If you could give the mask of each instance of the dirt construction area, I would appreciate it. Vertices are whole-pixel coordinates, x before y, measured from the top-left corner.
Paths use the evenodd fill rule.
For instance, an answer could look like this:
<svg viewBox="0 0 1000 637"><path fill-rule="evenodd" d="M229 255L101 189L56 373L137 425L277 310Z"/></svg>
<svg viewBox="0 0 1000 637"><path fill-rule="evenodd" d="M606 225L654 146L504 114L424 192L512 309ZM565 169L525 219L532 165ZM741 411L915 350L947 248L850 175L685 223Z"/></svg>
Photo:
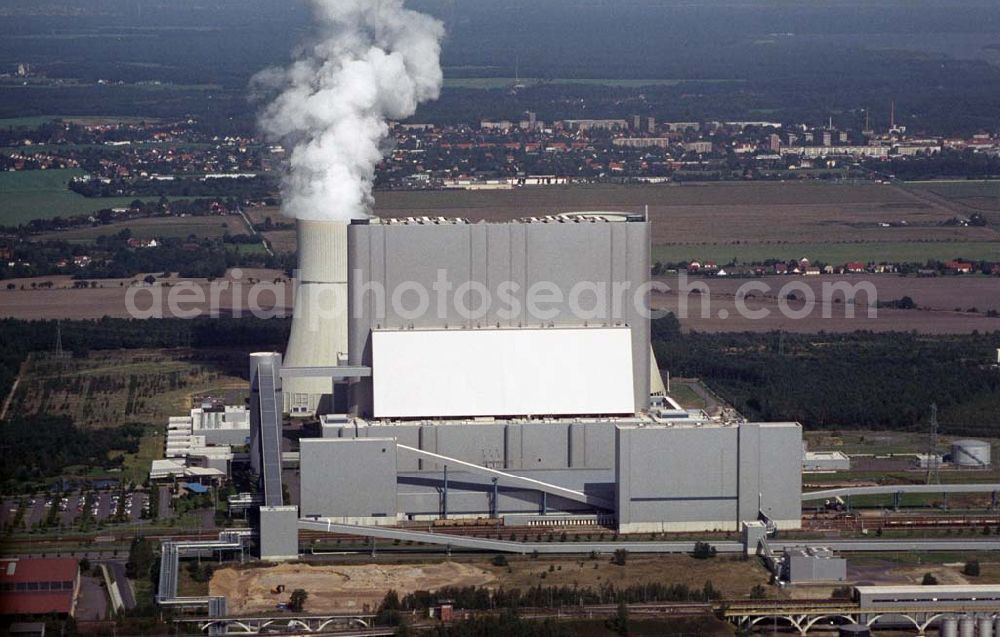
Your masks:
<svg viewBox="0 0 1000 637"><path fill-rule="evenodd" d="M315 566L300 564L284 564L263 568L224 568L215 572L209 585L210 595L226 595L230 614L237 614L275 610L278 604L287 603L292 592L300 588L308 592L305 612L361 611L365 606L375 610L389 589L395 589L402 596L418 590L433 590L446 586L478 586L492 584L496 580L492 573L476 566L448 561L440 563L419 565L386 564ZM284 586L283 593L273 593L280 585Z"/></svg>

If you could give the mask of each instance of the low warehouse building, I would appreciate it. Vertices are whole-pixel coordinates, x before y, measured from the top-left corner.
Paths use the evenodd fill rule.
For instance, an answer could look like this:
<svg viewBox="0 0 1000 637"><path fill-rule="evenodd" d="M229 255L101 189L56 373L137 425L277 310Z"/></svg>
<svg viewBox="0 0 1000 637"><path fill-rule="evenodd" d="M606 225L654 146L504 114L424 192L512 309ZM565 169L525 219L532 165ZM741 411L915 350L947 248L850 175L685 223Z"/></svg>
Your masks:
<svg viewBox="0 0 1000 637"><path fill-rule="evenodd" d="M72 616L75 612L80 585L80 577L78 560L70 558L58 558L32 559L0 559L0 615L9 616L30 616L51 615Z"/></svg>
<svg viewBox="0 0 1000 637"><path fill-rule="evenodd" d="M802 465L802 470L810 472L835 471L849 471L851 467L851 462L849 456L839 451L805 451L803 454Z"/></svg>
<svg viewBox="0 0 1000 637"><path fill-rule="evenodd" d="M248 409L243 406L205 404L191 410L190 414L193 436L202 436L208 445L228 445L239 446L248 444L250 433L250 422Z"/></svg>
<svg viewBox="0 0 1000 637"><path fill-rule="evenodd" d="M847 559L836 557L830 549L826 548L785 548L782 564L782 579L792 584L811 582L837 582L846 580L847 574Z"/></svg>

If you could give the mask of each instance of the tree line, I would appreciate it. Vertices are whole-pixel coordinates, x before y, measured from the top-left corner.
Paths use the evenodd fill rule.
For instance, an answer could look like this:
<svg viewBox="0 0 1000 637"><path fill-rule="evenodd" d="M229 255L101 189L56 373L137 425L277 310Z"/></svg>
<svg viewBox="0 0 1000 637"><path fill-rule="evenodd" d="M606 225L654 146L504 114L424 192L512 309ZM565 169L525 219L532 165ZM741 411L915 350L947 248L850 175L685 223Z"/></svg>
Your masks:
<svg viewBox="0 0 1000 637"><path fill-rule="evenodd" d="M984 436L995 430L1000 402L1000 372L993 366L1000 334L936 335L858 332L845 334L739 333L683 333L673 315L652 322L652 334L657 361L674 376L700 377L751 420L794 420L813 428L865 428L922 431L927 425L931 402L938 404L942 433Z"/></svg>
<svg viewBox="0 0 1000 637"><path fill-rule="evenodd" d="M562 586L544 586L538 585L523 589L494 589L478 586L457 587L449 586L433 591L416 591L400 598L394 589L388 592L379 607L378 616L381 621L390 624L397 623L401 612L423 611L447 603L457 609L476 610L534 608L556 608L560 607L620 603L673 602L708 602L720 599L722 595L709 580L700 588L693 588L683 583L667 583L655 582L619 587L610 582L594 587Z"/></svg>
<svg viewBox="0 0 1000 637"><path fill-rule="evenodd" d="M64 350L76 356L86 356L89 350L196 347L191 356L199 357L198 349L231 348L235 350L231 363L235 373L245 374L246 364L245 353L251 350L282 350L287 340L291 319L215 318L138 320L106 318L92 320L56 321L29 321L14 319L0 319L0 368L0 401L7 396L21 365L29 353L53 350L59 331Z"/></svg>

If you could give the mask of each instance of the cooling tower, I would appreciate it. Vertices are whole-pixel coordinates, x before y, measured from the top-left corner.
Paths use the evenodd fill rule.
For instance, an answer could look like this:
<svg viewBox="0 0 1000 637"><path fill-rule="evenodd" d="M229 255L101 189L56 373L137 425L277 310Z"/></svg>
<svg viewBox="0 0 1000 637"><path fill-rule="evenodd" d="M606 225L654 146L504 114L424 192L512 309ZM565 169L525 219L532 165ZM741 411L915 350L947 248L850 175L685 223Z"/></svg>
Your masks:
<svg viewBox="0 0 1000 637"><path fill-rule="evenodd" d="M321 367L334 366L347 360L347 223L299 220L297 224L298 266L292 325L284 360L285 367ZM332 380L327 378L294 377L284 381L284 410L294 416L313 416L318 410L333 411L334 388Z"/></svg>

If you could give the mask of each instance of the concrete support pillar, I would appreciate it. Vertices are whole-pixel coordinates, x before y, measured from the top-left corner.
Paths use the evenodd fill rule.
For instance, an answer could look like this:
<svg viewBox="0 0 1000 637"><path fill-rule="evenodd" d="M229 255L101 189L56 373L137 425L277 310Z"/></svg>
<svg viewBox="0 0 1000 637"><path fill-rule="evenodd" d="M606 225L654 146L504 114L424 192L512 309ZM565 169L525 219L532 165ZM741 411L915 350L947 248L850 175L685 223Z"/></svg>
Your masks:
<svg viewBox="0 0 1000 637"><path fill-rule="evenodd" d="M442 503L442 519L448 519L448 469L447 465L444 465L443 470L443 487L442 494L443 498Z"/></svg>
<svg viewBox="0 0 1000 637"><path fill-rule="evenodd" d="M494 477L492 480L492 494L491 505L490 518L497 518L498 516L499 503L498 502L498 478Z"/></svg>

